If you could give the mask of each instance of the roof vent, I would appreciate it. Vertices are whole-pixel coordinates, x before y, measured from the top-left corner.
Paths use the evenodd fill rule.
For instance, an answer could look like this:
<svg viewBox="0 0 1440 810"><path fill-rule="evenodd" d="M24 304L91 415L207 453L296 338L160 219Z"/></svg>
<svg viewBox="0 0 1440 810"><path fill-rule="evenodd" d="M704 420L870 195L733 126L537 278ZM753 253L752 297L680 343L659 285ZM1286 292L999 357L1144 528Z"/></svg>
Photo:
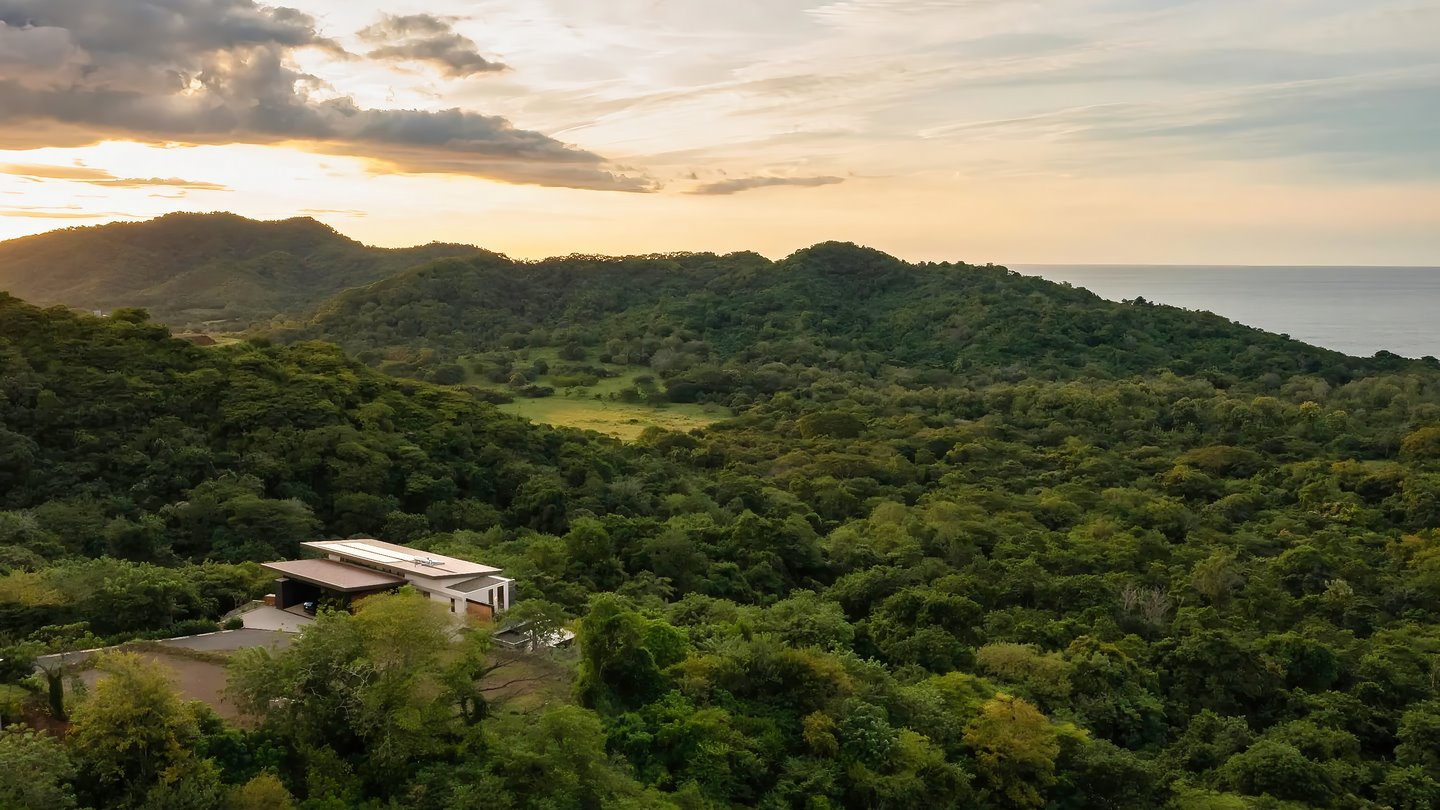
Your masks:
<svg viewBox="0 0 1440 810"><path fill-rule="evenodd" d="M415 565L427 567L440 567L444 565L443 561L428 557L422 558L417 557L413 561Z"/></svg>

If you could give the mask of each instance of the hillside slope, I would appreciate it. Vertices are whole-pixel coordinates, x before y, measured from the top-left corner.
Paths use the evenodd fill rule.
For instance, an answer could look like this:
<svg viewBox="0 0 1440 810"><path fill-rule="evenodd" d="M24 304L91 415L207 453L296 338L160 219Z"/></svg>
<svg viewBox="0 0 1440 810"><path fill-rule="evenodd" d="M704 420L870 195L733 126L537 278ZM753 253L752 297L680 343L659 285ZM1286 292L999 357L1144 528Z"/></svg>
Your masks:
<svg viewBox="0 0 1440 810"><path fill-rule="evenodd" d="M248 559L299 551L281 543L320 529L334 535L380 530L388 513L409 508L442 524L469 521L490 525L510 518L527 525L531 508L514 500L532 478L545 484L608 474L621 460L611 446L530 426L458 392L384 377L346 358L329 345L196 347L132 311L103 319L57 309L41 310L0 292L0 509L27 509L61 497L81 503L80 511L157 511L201 485L249 503L249 514L262 523L223 542L209 528L137 556ZM286 499L298 501L319 520L287 523ZM103 544L99 531L82 542Z"/></svg>
<svg viewBox="0 0 1440 810"><path fill-rule="evenodd" d="M344 289L362 285L440 257L478 254L480 250L468 246L436 244L400 250L367 247L308 217L263 223L230 214L173 214L152 221L67 229L0 243L0 290L31 302L107 311L124 307L148 308L155 319L177 327L219 330L241 328L284 311L307 308Z"/></svg>
<svg viewBox="0 0 1440 810"><path fill-rule="evenodd" d="M1116 304L1082 290L988 266L906 263L880 252L842 243L825 243L773 263L755 254L699 254L614 258L575 256L521 264L499 256L440 261L335 297L306 322L282 331L282 337L330 339L374 361L398 355L397 347L421 347L436 352L433 362L527 347L591 346L602 361L647 366L667 378L712 368L738 374L734 389L751 385L759 364L767 363L880 376L891 366L949 381L976 377L1112 377L1168 371L1227 379L1310 373L1334 382L1404 364L1392 358L1358 359L1237 324L1215 315L1138 302Z"/></svg>

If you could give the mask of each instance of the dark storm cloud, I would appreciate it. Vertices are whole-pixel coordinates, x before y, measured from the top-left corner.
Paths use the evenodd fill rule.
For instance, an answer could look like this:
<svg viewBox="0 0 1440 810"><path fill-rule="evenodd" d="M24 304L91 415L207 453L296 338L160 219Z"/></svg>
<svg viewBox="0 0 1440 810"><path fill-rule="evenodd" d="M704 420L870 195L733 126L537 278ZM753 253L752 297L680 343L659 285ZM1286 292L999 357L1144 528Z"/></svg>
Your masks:
<svg viewBox="0 0 1440 810"><path fill-rule="evenodd" d="M0 148L85 145L109 138L208 144L301 142L314 150L379 159L407 172L461 173L518 183L630 191L651 190L650 180L611 170L599 155L570 147L543 134L516 128L507 119L456 109L438 112L361 108L349 98L320 98L324 82L295 68L288 57L298 48L317 48L343 54L338 45L318 32L314 18L300 11L259 5L251 0L0 0Z"/></svg>
<svg viewBox="0 0 1440 810"><path fill-rule="evenodd" d="M60 166L17 164L0 165L0 173L36 181L53 180L76 182L102 187L123 188L164 187L193 190L229 190L227 186L215 183L174 178L131 178L119 177L105 170L82 166Z"/></svg>
<svg viewBox="0 0 1440 810"><path fill-rule="evenodd" d="M370 58L391 61L409 61L426 63L438 68L447 76L458 78L507 70L506 65L488 59L480 53L474 41L454 31L450 21L431 15L418 14L401 16L388 15L379 22L357 32L360 39L376 47L367 54Z"/></svg>
<svg viewBox="0 0 1440 810"><path fill-rule="evenodd" d="M689 193L700 195L729 195L761 188L782 186L799 187L815 187L838 184L844 182L844 178L832 176L792 177L772 177L758 176L752 177L733 178L706 184L694 189Z"/></svg>

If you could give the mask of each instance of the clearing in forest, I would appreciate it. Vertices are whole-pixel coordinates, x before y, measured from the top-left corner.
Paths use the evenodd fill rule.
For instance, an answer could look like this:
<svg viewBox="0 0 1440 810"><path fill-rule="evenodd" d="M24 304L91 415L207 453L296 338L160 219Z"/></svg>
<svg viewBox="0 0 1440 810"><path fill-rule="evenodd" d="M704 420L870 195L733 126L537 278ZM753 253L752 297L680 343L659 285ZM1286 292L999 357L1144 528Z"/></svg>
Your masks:
<svg viewBox="0 0 1440 810"><path fill-rule="evenodd" d="M513 402L498 406L500 410L540 423L593 431L614 436L624 441L634 441L647 427L656 426L672 431L682 432L705 427L726 417L722 410L714 406L684 405L652 406L557 394L551 397L532 399L518 399Z"/></svg>

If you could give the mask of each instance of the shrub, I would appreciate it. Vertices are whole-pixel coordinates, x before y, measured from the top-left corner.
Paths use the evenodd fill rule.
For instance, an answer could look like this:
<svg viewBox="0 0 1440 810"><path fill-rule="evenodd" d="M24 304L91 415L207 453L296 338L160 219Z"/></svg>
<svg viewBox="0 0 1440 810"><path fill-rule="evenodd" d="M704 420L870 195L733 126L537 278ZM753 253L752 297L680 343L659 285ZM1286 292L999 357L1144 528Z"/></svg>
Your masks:
<svg viewBox="0 0 1440 810"><path fill-rule="evenodd" d="M188 636L214 632L218 629L218 624L214 621L203 619L193 619L179 622L161 629L144 633L138 636L139 638L156 640Z"/></svg>
<svg viewBox="0 0 1440 810"><path fill-rule="evenodd" d="M427 376L430 382L442 385L455 385L464 381L466 373L463 367L455 363L447 363L434 367Z"/></svg>
<svg viewBox="0 0 1440 810"><path fill-rule="evenodd" d="M797 425L802 437L807 439L824 437L831 438L857 438L865 427L865 423L853 414L837 412L807 414L799 419Z"/></svg>
<svg viewBox="0 0 1440 810"><path fill-rule="evenodd" d="M1405 436L1401 443L1401 452L1404 457L1415 459L1433 459L1440 458L1440 426L1430 426L1415 431Z"/></svg>

